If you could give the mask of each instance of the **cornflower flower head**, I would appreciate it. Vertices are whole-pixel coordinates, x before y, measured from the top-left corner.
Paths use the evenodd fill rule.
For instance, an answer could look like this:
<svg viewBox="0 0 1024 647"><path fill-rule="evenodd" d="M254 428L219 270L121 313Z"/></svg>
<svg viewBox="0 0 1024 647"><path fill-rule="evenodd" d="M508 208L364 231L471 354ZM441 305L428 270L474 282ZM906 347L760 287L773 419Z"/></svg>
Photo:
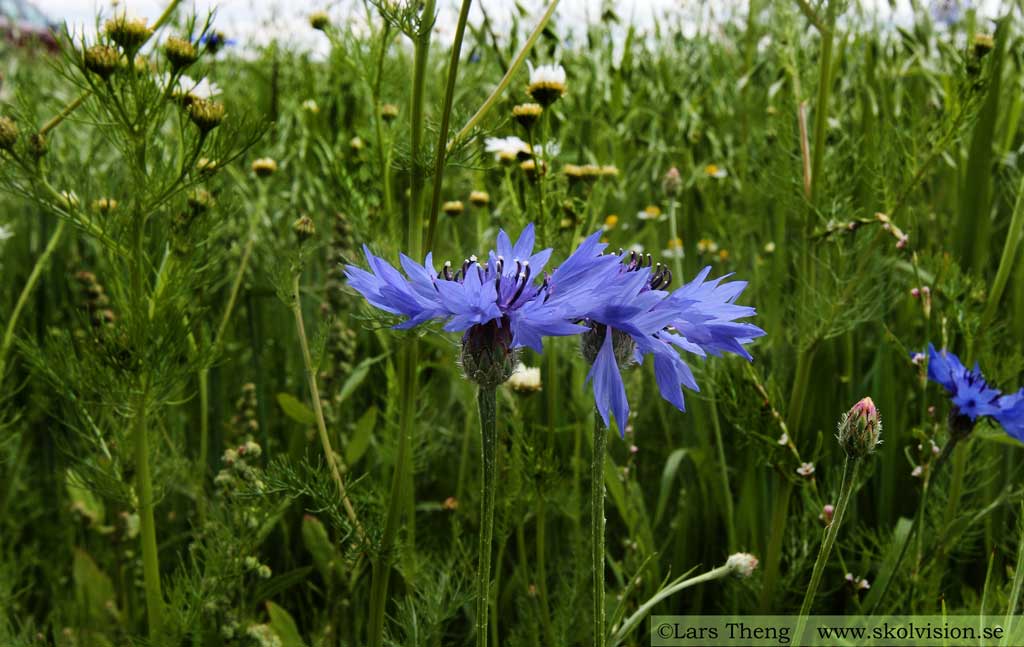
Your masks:
<svg viewBox="0 0 1024 647"><path fill-rule="evenodd" d="M349 265L345 268L349 284L378 309L406 318L394 328L409 329L433 320L445 322L444 331L464 333L462 344L462 364L468 378L483 386L493 387L507 380L514 366L515 350L525 346L541 353L544 336L562 336L582 333L587 327L573 322L581 318L580 313L592 309L601 298L604 276L600 269L610 269L616 259L600 255L604 245L596 244L596 238L580 248L552 273L545 275L543 271L552 253L551 248L534 252L535 232L531 223L523 231L514 245L505 231L499 231L496 248L485 261L471 255L458 268L447 262L438 271L429 252L422 266L404 254L399 257L405 275L364 247L370 271Z"/></svg>
<svg viewBox="0 0 1024 647"><path fill-rule="evenodd" d="M933 345L928 345L928 379L941 385L949 393L953 408L949 418L955 423L951 428L963 427L968 433L979 417L990 417L996 420L1009 435L1024 442L1024 388L1015 393L1005 395L999 390L988 385L977 362L972 370L968 370L957 356L947 350L937 351Z"/></svg>
<svg viewBox="0 0 1024 647"><path fill-rule="evenodd" d="M678 349L702 357L732 353L751 361L752 357L744 346L766 333L755 325L735 321L755 315L755 309L734 303L748 284L741 281L723 283L723 277L707 281L711 268L706 266L692 281L673 291L667 291L673 277L668 267L653 263L651 256L630 252L622 253L612 273L603 275L604 295L583 318L590 329L583 336L582 348L584 356L592 365L587 382L592 382L596 406L606 425L610 423L610 412L614 415L622 434L630 413L619 364L640 363L646 355L653 355L656 380L662 397L681 411L686 411L682 387L699 392L699 387L690 368L679 355Z"/></svg>

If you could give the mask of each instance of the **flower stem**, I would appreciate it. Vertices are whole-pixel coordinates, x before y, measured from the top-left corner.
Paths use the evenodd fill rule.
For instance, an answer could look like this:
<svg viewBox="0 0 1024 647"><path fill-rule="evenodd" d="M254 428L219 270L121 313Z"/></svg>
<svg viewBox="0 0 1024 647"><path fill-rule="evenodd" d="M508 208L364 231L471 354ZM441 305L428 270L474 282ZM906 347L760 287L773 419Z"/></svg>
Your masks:
<svg viewBox="0 0 1024 647"><path fill-rule="evenodd" d="M723 499L727 541L729 550L737 550L734 517L734 510L727 464L725 454L721 425L718 413L716 400L713 396L708 402L717 450L717 454Z"/></svg>
<svg viewBox="0 0 1024 647"><path fill-rule="evenodd" d="M378 647L383 644L383 633L391 566L392 551L403 510L407 508L404 499L412 493L406 493L407 485L406 472L411 471L410 450L415 414L418 346L416 340L411 340L398 356L398 370L400 382L401 406L400 410L398 451L392 479L385 525L381 539L379 555L373 562L369 618L369 643L371 647Z"/></svg>
<svg viewBox="0 0 1024 647"><path fill-rule="evenodd" d="M604 647L606 643L605 616L605 519L604 501L605 492L604 469L608 432L599 413L594 411L594 422L593 452L591 467L591 514L592 562L593 647Z"/></svg>
<svg viewBox="0 0 1024 647"><path fill-rule="evenodd" d="M668 213L670 232L670 243L667 247L676 252L673 256L673 264L674 280L683 283L683 273L681 253L682 248L675 250L673 246L675 241L679 239L677 223L677 200L673 197L669 199Z"/></svg>
<svg viewBox="0 0 1024 647"><path fill-rule="evenodd" d="M464 33L472 0L463 0L460 11L449 63L439 134L435 163L433 187L425 246L428 250L432 248L441 198L446 152L445 146L448 136L457 74Z"/></svg>
<svg viewBox="0 0 1024 647"><path fill-rule="evenodd" d="M695 577L674 582L654 595L637 609L622 625L615 633L609 643L614 646L621 644L633 629L642 622L645 617L651 612L658 603L678 592L696 585L722 578L734 572L732 566L727 564Z"/></svg>
<svg viewBox="0 0 1024 647"><path fill-rule="evenodd" d="M38 258L17 300L13 310L7 322L0 347L0 382L4 378L6 364L6 358L14 340L14 333L17 323L30 295L38 283L49 260L61 240L66 224L66 219L58 219L56 227L41 255Z"/></svg>
<svg viewBox="0 0 1024 647"><path fill-rule="evenodd" d="M980 329L985 330L994 317L1014 263L1021 240L1024 235L1024 176L1022 176L1010 225L1006 235L1004 246L996 276L991 286L983 315Z"/></svg>
<svg viewBox="0 0 1024 647"><path fill-rule="evenodd" d="M845 461L839 497L832 521L825 529L823 539L818 556L814 565L811 579L806 590L795 634L798 640L802 635L806 622L806 618L810 613L824 570L837 537L839 529L850 502L851 497L856 488L857 477L860 465L860 458L847 457Z"/></svg>
<svg viewBox="0 0 1024 647"><path fill-rule="evenodd" d="M837 0L827 0L826 18L825 23L816 25L822 42L819 63L817 103L814 108L814 145L812 153L811 192L811 204L817 203L821 190L823 165L828 119L828 106L831 89L831 78L834 41L834 31L837 7Z"/></svg>
<svg viewBox="0 0 1024 647"><path fill-rule="evenodd" d="M160 635L164 603L161 588L154 511L154 498L149 456L146 420L146 409L149 391L148 377L142 377L142 385L136 407L134 423L135 456L136 466L136 484L139 510L140 534L148 628L150 637L154 638Z"/></svg>
<svg viewBox="0 0 1024 647"><path fill-rule="evenodd" d="M365 533L347 493L346 487L338 463L338 459L333 451L327 431L317 380L316 371L312 360L302 314L300 293L299 286L300 274L296 272L293 278L293 284L292 305L309 388L314 410L319 438L333 479L337 486L344 510L355 529L360 539L365 539Z"/></svg>
<svg viewBox="0 0 1024 647"><path fill-rule="evenodd" d="M496 462L497 444L496 421L496 389L480 387L478 394L478 402L480 414L482 445L481 449L482 479L480 526L478 550L476 641L477 647L486 647L488 639L488 620L491 556L496 487Z"/></svg>

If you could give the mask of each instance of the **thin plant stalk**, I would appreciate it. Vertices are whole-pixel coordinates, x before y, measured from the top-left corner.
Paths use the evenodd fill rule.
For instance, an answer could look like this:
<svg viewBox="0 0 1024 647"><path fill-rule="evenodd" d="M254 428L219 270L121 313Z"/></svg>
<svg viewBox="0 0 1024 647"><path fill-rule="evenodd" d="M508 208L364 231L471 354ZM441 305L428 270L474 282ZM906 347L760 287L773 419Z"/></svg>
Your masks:
<svg viewBox="0 0 1024 647"><path fill-rule="evenodd" d="M1024 587L1024 505L1021 508L1022 518L1017 522L1020 528L1020 532L1016 565L1014 572L1014 576L1006 613L1003 625L1006 631L1006 637L1001 644L1005 645L1009 644L1010 636L1014 633L1013 620L1020 601L1022 590Z"/></svg>
<svg viewBox="0 0 1024 647"><path fill-rule="evenodd" d="M723 513L725 517L726 535L729 550L737 549L734 516L734 509L723 438L716 400L712 397L708 402L715 439L721 484L724 508Z"/></svg>
<svg viewBox="0 0 1024 647"><path fill-rule="evenodd" d="M486 647L488 640L488 619L492 541L496 488L496 466L497 444L496 419L496 389L481 387L478 394L481 428L481 440L482 489L478 554L478 565L476 593L476 643L478 647Z"/></svg>
<svg viewBox="0 0 1024 647"><path fill-rule="evenodd" d="M451 151L458 144L469 136L473 129L498 101L516 73L525 61L528 54L543 32L559 3L559 0L553 0L548 7L509 67L499 83L477 111L454 137L447 143L447 150Z"/></svg>
<svg viewBox="0 0 1024 647"><path fill-rule="evenodd" d="M39 281L50 259L60 242L66 225L66 219L58 219L57 224L44 249L38 258L27 280L20 293L10 317L7 322L0 347L0 382L4 377L6 365L6 359L14 340L14 334L19 318L27 303L30 295Z"/></svg>
<svg viewBox="0 0 1024 647"><path fill-rule="evenodd" d="M668 207L668 216L670 232L670 249L679 239L677 217L677 202L675 197L670 197ZM674 277L676 281L683 281L683 271L681 254L679 253L682 249L681 247L672 257Z"/></svg>
<svg viewBox="0 0 1024 647"><path fill-rule="evenodd" d="M993 319L1013 268L1022 236L1024 236L1024 176L1022 176L1010 225L1007 232L1003 249L996 276L993 281L982 318L980 329L985 330Z"/></svg>
<svg viewBox="0 0 1024 647"><path fill-rule="evenodd" d="M465 29L472 0L463 0L459 15L448 69L444 100L439 131L439 138L435 162L433 188L425 248L431 250L433 242L441 199L444 170L447 150L445 146L448 136L458 68Z"/></svg>
<svg viewBox="0 0 1024 647"><path fill-rule="evenodd" d="M143 574L148 628L151 639L159 636L162 623L164 602L161 589L154 509L154 496L149 458L148 437L146 422L146 410L149 392L149 380L144 376L136 408L134 422L134 434L136 481L143 566Z"/></svg>
<svg viewBox="0 0 1024 647"><path fill-rule="evenodd" d="M734 572L734 566L726 564L700 575L687 579L677 580L651 597L632 614L613 635L609 642L613 647L622 643L627 637L660 602L681 591L696 585L720 579Z"/></svg>
<svg viewBox="0 0 1024 647"><path fill-rule="evenodd" d="M317 376L310 351L302 313L299 279L300 275L297 271L293 278L292 305L309 388L315 416L318 434L332 478L337 486L345 513L353 525L360 539L365 539L365 532L349 498L342 474L338 464L338 458L333 451L327 431L317 380Z"/></svg>
<svg viewBox="0 0 1024 647"><path fill-rule="evenodd" d="M605 514L604 505L605 491L604 470L608 432L599 413L595 411L594 418L593 452L591 466L591 528L592 550L592 594L593 616L593 647L604 647L606 643L605 611Z"/></svg>
<svg viewBox="0 0 1024 647"><path fill-rule="evenodd" d="M811 202L816 204L820 196L823 180L822 176L828 120L828 107L831 90L834 35L837 7L837 0L827 0L826 18L825 23L816 25L822 42L819 60L818 89L817 103L814 108L814 146L812 151Z"/></svg>
<svg viewBox="0 0 1024 647"><path fill-rule="evenodd" d="M858 457L849 457L845 459L839 497L832 521L825 529L823 539L803 601L795 635L798 641L803 632L806 622L806 618L810 613L826 566L844 516L847 511L852 495L856 488L856 483L861 461Z"/></svg>

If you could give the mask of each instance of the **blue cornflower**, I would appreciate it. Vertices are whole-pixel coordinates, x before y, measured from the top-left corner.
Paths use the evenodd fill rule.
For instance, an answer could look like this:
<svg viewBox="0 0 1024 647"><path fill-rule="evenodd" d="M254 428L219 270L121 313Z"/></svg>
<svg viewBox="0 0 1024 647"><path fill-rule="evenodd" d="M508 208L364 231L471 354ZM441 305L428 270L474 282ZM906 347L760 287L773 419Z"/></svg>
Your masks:
<svg viewBox="0 0 1024 647"><path fill-rule="evenodd" d="M634 361L641 362L647 354L653 355L655 376L662 397L682 411L686 409L681 387L700 391L690 366L680 357L677 348L702 357L709 355L720 356L726 352L740 355L749 361L752 357L744 346L766 333L756 325L735 321L755 315L755 308L734 304L748 283L741 281L722 283L724 277L707 281L711 267L706 267L689 283L671 292L666 291L672 279L670 270L660 264L653 265L650 255L644 257L631 252L618 259L611 273L604 276L606 296L584 315L590 329L584 336L583 348L585 357L593 364L587 382L592 382L596 406L606 425L610 423L609 412L613 413L623 434L628 419L629 407L619 366Z"/></svg>
<svg viewBox="0 0 1024 647"><path fill-rule="evenodd" d="M928 379L941 385L949 392L954 409L952 417L964 416L973 424L981 417L990 417L996 419L1011 436L1024 441L1024 389L1014 394L1004 395L998 390L988 385L977 362L972 370L966 369L957 355L945 350L937 351L933 345L928 344Z"/></svg>
<svg viewBox="0 0 1024 647"><path fill-rule="evenodd" d="M411 328L432 320L445 321L445 331L463 332L463 363L471 380L501 383L511 370L512 350L526 346L541 353L543 337L579 334L588 328L574 322L581 318L579 313L593 307L602 295L601 275L596 268L611 267L608 257L600 256L604 246L583 246L560 267L546 277L543 271L551 256L552 250L533 251L535 241L534 226L529 224L514 244L503 230L498 233L496 249L491 251L485 263L472 255L456 269L447 261L440 270L436 269L429 253L422 265L402 253L400 260L405 275L364 247L370 271L349 265L345 268L349 284L377 308L406 318L396 328Z"/></svg>

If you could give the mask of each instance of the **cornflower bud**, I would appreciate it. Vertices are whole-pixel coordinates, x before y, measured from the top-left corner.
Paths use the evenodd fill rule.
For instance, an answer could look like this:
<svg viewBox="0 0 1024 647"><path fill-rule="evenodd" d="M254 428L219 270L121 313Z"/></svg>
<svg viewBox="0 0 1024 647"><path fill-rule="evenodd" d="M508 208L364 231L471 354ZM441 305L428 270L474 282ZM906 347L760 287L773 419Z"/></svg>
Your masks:
<svg viewBox="0 0 1024 647"><path fill-rule="evenodd" d="M880 437L882 426L880 416L875 405L870 397L865 397L854 405L841 419L838 426L838 441L848 457L856 459L863 458L871 454L877 445L881 443Z"/></svg>
<svg viewBox="0 0 1024 647"><path fill-rule="evenodd" d="M730 568L735 575L742 578L750 577L760 562L753 554L740 552L730 555L725 565Z"/></svg>
<svg viewBox="0 0 1024 647"><path fill-rule="evenodd" d="M485 389L493 389L505 382L512 375L516 356L511 346L511 333L507 320L501 325L496 321L474 326L467 331L462 340L460 362L466 378Z"/></svg>
<svg viewBox="0 0 1024 647"><path fill-rule="evenodd" d="M678 195L682 185L682 180L679 170L673 165L668 171L663 178L662 183L663 190L667 196L674 197Z"/></svg>

